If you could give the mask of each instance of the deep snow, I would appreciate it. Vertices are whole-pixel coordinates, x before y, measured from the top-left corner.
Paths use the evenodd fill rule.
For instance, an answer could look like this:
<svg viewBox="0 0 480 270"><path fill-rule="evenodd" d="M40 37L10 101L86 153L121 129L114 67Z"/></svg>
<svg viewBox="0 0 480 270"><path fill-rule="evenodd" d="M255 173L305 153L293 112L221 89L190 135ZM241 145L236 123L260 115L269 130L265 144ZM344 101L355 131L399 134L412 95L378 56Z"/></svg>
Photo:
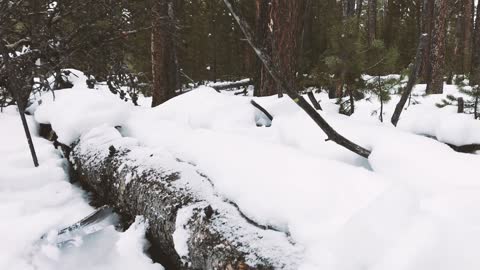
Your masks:
<svg viewBox="0 0 480 270"><path fill-rule="evenodd" d="M68 239L57 236L59 230L76 222L94 210L88 203L87 194L68 181L66 162L50 142L38 137L36 133L36 124L31 117L27 115L30 128L33 132L33 137L40 163L38 168L33 167L25 136L16 107L10 105L0 115L0 185L0 269L17 270L23 269L52 270L66 269L70 270L83 269L107 270L122 269L163 269L159 264L155 264L143 253L148 244L145 238L145 223L140 217L126 232L117 232L113 226L115 217L110 217L94 230L70 235L72 241L63 245L56 245Z"/></svg>
<svg viewBox="0 0 480 270"><path fill-rule="evenodd" d="M371 157L366 160L330 142L325 142L326 136L289 98L268 97L254 99L275 116L272 127L255 127L256 110L249 104L250 98L220 94L208 87L202 87L178 97L156 108L136 107L119 100L105 89L89 90L80 81L74 89L58 91L54 102L51 95L45 95L35 114L35 119L42 123L50 123L58 133L60 142L70 143L97 126L122 126L122 135L136 139L141 145L167 153L196 166L212 180L218 194L238 204L242 211L256 221L290 233L295 242L304 249L301 269L479 269L480 259L476 253L480 243L480 183L477 178L480 156L457 153L444 144L417 134L434 136L449 143L462 144L477 142L480 137L480 121L452 113L454 108L437 109L435 105L444 95L423 97L424 85L417 85L413 96L420 104L411 106L404 112L398 128L381 122L371 113L380 107L374 98L357 102L357 112L351 117L339 115L337 105L324 94L317 94L325 111L320 113L342 134L372 151ZM180 225L175 238L179 253L186 253L184 242L189 234ZM396 95L385 107L385 120L389 118L398 99ZM458 92L453 86L446 86L446 93Z"/></svg>

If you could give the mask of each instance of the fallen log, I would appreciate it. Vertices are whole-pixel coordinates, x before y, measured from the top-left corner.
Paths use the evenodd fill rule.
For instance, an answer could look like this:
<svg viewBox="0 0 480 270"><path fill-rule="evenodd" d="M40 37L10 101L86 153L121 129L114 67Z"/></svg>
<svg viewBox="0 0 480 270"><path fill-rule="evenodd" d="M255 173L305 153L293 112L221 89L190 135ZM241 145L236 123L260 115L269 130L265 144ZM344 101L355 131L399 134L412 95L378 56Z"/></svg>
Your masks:
<svg viewBox="0 0 480 270"><path fill-rule="evenodd" d="M235 89L245 88L253 84L253 81L250 79L244 79L246 80L242 80L234 82L220 83L208 85L206 86L209 86L213 88L218 91L224 90Z"/></svg>
<svg viewBox="0 0 480 270"><path fill-rule="evenodd" d="M292 242L288 232L283 232L262 224L258 224L252 219L246 216L236 204L217 194L211 181L193 164L179 160L167 153L140 146L136 139L123 137L117 128L103 127L91 131L83 136L70 148L69 159L72 169L72 179L76 180L85 188L93 193L99 205L107 204L112 207L125 218L132 220L140 214L148 221L149 226L147 235L154 246L154 257L168 269L223 269L227 270L254 269L297 269L302 256L302 248Z"/></svg>

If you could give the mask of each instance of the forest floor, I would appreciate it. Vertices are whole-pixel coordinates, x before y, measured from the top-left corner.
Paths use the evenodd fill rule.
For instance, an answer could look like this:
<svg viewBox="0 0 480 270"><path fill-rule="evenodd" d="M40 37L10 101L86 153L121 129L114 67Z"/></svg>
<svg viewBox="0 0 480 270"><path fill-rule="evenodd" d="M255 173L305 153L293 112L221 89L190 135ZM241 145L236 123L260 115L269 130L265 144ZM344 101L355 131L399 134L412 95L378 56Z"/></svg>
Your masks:
<svg viewBox="0 0 480 270"><path fill-rule="evenodd" d="M480 155L457 153L445 144L424 135L455 145L480 143L480 121L474 121L470 115L457 114L454 105L440 109L434 106L449 94L460 96L455 86L446 86L445 95L424 96L425 85L416 85L410 106L403 114L397 129L388 122L399 96L392 94L392 100L385 105L384 124L378 120L379 104L375 97L368 97L356 103L356 113L349 117L338 114L338 105L324 93L315 94L324 110L321 114L344 136L373 151L368 161L327 140L325 134L288 98L267 97L254 99L274 116L271 127L257 127L257 123L264 122L263 115L250 104L251 96L236 96L231 92L218 93L211 88L203 87L177 97L159 107L148 108L149 99L141 99L139 108L124 102L103 87L93 90L87 89L83 75L77 71L73 89L57 91L54 100L50 93L41 97L42 103L31 107L35 122L51 124L61 143L70 144L94 128L121 126L122 135L133 138L143 145L159 151L167 152L179 159L195 165L212 181L218 194L236 203L245 215L256 222L288 233L303 252L299 269L479 269L480 261L477 251L480 241L480 182L477 177L480 160ZM1 143L0 206L6 222L1 224L5 239L15 239L15 248L1 244L0 269L17 269L15 264L38 265L37 269L61 269L50 266L66 261L77 262L87 254L120 265L125 264L112 258L133 258L122 253L127 240L135 243L135 255L130 264L144 264L153 269L157 268L140 252L144 242L142 231L132 228L123 234L112 230L102 231L90 241L107 238L106 244L117 247L100 256L87 241L65 251L48 244L33 256L31 252L42 234L66 226L92 211L83 193L67 182L63 161L56 150L47 142L36 137L42 166L37 169L31 167L21 125L13 108L7 108L6 112L0 115L0 125L7 128ZM107 262L102 267L89 269L112 269Z"/></svg>

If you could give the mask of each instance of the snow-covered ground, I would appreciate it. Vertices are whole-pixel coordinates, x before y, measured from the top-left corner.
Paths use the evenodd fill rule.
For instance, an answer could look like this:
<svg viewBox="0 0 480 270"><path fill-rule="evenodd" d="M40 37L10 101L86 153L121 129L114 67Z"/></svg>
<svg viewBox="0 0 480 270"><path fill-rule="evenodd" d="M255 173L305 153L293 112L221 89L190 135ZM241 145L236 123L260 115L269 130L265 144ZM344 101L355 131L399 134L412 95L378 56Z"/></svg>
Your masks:
<svg viewBox="0 0 480 270"><path fill-rule="evenodd" d="M419 104L410 106L404 113L397 129L387 122L382 124L372 113L380 107L375 98L357 102L355 115L348 117L338 114L338 106L323 93L316 95L324 109L321 113L342 135L373 151L368 161L331 142L325 142L326 136L289 98L266 97L254 99L275 117L271 127L257 127L255 121L259 113L249 102L252 97L234 96L230 93L220 94L208 87L202 87L178 97L156 108L135 107L120 100L105 89L88 90L80 73L77 82L74 89L57 91L55 102L50 94L43 96L41 105L34 109L36 122L51 123L61 142L69 144L92 129L101 126L122 126L122 135L135 138L141 144L157 151L166 152L184 161L194 164L213 181L218 194L236 203L245 214L255 221L290 233L295 242L304 250L300 269L437 269L479 269L480 257L476 254L480 243L480 182L477 177L480 155L458 154L446 145L421 135L429 135L453 144L480 143L480 121L475 121L469 116L455 114L456 109L452 107L440 109L435 106L445 95L423 97L424 85L416 86L414 98ZM385 107L385 119L389 119L398 98L394 97ZM64 225L85 214L86 210L68 221L59 217ZM458 93L455 87L447 86L446 93ZM181 236L176 241L186 241ZM61 162L57 155L54 160Z"/></svg>
<svg viewBox="0 0 480 270"><path fill-rule="evenodd" d="M58 237L58 231L76 222L95 210L88 204L87 194L68 181L66 162L50 142L38 137L35 131L36 125L32 117L28 116L29 125L34 132L33 137L40 163L38 169L33 166L23 129L16 107L10 105L0 115L0 269L11 270L67 270L86 269L105 270L128 269L164 269L159 265L154 263L143 253L148 244L145 238L145 224L140 217L126 232L117 232L114 227L115 219L114 215L86 231L78 231Z"/></svg>

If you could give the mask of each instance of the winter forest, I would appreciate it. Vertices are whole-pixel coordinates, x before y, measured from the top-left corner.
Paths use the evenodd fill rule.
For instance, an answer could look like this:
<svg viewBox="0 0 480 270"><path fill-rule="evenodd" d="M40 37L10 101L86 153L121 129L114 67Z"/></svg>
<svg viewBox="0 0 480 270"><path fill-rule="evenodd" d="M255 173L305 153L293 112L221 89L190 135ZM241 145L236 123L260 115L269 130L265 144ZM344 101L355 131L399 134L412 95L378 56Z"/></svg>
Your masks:
<svg viewBox="0 0 480 270"><path fill-rule="evenodd" d="M480 6L475 0L19 0L0 0L0 269L11 270L275 270L480 270Z"/></svg>

